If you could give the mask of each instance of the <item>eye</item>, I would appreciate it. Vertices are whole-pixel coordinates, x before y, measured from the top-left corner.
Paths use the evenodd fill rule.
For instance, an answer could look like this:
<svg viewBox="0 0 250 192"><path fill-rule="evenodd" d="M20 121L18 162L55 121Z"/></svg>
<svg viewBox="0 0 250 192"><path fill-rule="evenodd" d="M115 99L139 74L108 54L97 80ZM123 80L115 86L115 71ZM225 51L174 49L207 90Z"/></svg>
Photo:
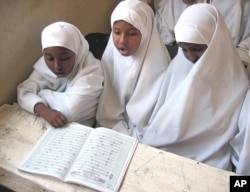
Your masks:
<svg viewBox="0 0 250 192"><path fill-rule="evenodd" d="M188 51L184 48L181 48L184 53L186 53Z"/></svg>
<svg viewBox="0 0 250 192"><path fill-rule="evenodd" d="M51 61L55 60L54 59L51 55L46 55L44 56L46 60Z"/></svg>
<svg viewBox="0 0 250 192"><path fill-rule="evenodd" d="M62 56L61 56L60 60L69 60L70 58L70 56L68 55L64 55Z"/></svg>
<svg viewBox="0 0 250 192"><path fill-rule="evenodd" d="M199 48L194 48L193 51L195 52L199 52L203 51L203 48L197 47Z"/></svg>
<svg viewBox="0 0 250 192"><path fill-rule="evenodd" d="M118 35L120 35L121 32L118 30L114 29L113 32L113 34Z"/></svg>
<svg viewBox="0 0 250 192"><path fill-rule="evenodd" d="M207 46L200 46L198 47L194 47L192 51L197 52L204 52L206 50Z"/></svg>
<svg viewBox="0 0 250 192"><path fill-rule="evenodd" d="M128 33L129 36L136 36L140 33L135 30L130 30Z"/></svg>

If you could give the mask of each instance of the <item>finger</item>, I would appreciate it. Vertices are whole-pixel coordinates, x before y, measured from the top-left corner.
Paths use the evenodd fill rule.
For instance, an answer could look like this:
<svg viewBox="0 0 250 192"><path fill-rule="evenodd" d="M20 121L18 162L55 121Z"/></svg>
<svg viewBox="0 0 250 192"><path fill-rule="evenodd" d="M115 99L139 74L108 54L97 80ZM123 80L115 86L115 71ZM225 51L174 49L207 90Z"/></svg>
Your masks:
<svg viewBox="0 0 250 192"><path fill-rule="evenodd" d="M56 123L57 127L60 127L66 124L67 122L67 120L64 116L60 116L56 118Z"/></svg>
<svg viewBox="0 0 250 192"><path fill-rule="evenodd" d="M61 115L60 114L59 120L60 118L60 123L64 124L63 125L67 123L67 118L65 116Z"/></svg>

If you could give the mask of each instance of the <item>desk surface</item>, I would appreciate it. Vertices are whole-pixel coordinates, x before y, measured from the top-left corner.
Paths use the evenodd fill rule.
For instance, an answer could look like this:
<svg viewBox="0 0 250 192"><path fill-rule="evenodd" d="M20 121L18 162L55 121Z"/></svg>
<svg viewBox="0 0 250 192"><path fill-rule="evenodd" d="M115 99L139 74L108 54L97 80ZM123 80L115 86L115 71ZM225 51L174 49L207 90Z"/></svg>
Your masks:
<svg viewBox="0 0 250 192"><path fill-rule="evenodd" d="M225 192L229 191L229 181L230 175L235 175L234 173L215 168L177 155L159 150L145 145L139 144L122 184L120 192L129 192L134 191L138 192L143 191L193 192L201 192L205 191L220 192ZM91 189L75 184L64 183L50 177L43 176L22 172L16 169L18 166L28 154L46 130L46 124L43 119L39 118L20 109L18 104L12 105L2 105L0 108L0 184L1 184L15 191L26 192L73 192L92 191Z"/></svg>

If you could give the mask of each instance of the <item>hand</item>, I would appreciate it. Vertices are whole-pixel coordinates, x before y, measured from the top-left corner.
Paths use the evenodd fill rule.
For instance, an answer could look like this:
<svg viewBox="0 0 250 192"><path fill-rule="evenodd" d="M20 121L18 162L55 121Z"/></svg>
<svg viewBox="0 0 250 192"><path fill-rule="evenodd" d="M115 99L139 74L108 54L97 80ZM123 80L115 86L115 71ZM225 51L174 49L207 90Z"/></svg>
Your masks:
<svg viewBox="0 0 250 192"><path fill-rule="evenodd" d="M67 123L67 119L66 118L63 114L58 111L55 110L48 107L42 103L37 103L34 108L34 112L37 113L45 119L48 123L54 127L60 127L66 124Z"/></svg>

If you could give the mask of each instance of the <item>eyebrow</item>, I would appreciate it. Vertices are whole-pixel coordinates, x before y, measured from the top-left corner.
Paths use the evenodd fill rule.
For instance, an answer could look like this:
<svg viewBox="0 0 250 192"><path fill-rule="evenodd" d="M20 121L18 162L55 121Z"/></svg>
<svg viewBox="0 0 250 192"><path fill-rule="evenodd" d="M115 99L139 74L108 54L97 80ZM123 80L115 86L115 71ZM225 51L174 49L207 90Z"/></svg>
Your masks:
<svg viewBox="0 0 250 192"><path fill-rule="evenodd" d="M62 55L71 54L69 51L64 51L60 53ZM44 54L47 55L54 55L50 53L44 51Z"/></svg>
<svg viewBox="0 0 250 192"><path fill-rule="evenodd" d="M199 47L197 48L203 47L207 47L207 45L205 44L195 44L188 46L189 50L191 48L196 48ZM179 43L179 47L184 48L180 45Z"/></svg>

